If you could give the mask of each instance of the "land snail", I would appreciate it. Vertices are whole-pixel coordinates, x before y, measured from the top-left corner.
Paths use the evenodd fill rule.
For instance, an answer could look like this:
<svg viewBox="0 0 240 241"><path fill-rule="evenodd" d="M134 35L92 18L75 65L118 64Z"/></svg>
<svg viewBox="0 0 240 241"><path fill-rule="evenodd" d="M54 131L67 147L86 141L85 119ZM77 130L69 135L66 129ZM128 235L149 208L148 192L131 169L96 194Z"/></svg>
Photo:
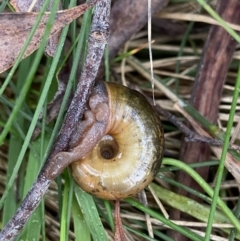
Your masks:
<svg viewBox="0 0 240 241"><path fill-rule="evenodd" d="M162 125L158 115L155 110L140 93L118 84L98 82L94 92L90 98L89 113L85 114L86 120L95 118L101 123L107 120L102 138L88 154L83 159L75 161L71 165L72 174L77 184L85 191L100 198L111 200L122 199L136 194L145 188L153 179L160 168L164 142ZM77 137L74 137L71 145L76 146L77 141ZM98 105L99 97L103 103L103 108ZM93 111L97 117L89 117ZM81 133L83 127L76 131Z"/></svg>

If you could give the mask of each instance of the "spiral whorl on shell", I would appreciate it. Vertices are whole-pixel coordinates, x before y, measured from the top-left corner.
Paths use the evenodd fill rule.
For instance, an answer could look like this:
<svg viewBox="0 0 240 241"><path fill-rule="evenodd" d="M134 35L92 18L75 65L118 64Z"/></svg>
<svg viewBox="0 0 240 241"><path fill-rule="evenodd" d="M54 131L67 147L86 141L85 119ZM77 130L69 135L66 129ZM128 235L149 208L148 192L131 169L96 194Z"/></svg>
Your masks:
<svg viewBox="0 0 240 241"><path fill-rule="evenodd" d="M108 95L108 102L110 110L110 117L107 125L106 134L98 143L90 153L83 159L73 163L71 167L73 176L78 185L87 192L104 199L112 199L110 200L121 199L136 194L146 187L153 179L158 171L161 164L164 143L163 136L164 136L161 122L158 115L155 110L140 93L120 85L112 83L106 83L106 87Z"/></svg>

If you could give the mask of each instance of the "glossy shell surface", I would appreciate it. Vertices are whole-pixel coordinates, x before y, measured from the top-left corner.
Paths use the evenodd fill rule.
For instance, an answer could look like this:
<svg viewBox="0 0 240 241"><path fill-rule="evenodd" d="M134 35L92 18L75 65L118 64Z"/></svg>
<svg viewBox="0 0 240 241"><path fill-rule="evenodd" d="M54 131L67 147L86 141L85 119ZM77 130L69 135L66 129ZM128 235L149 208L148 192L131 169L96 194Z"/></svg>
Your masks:
<svg viewBox="0 0 240 241"><path fill-rule="evenodd" d="M81 188L87 192L104 199L111 199L109 200L121 199L136 194L146 187L153 179L160 167L163 152L164 144L162 125L158 115L154 109L140 93L120 85L109 83L106 86L108 94L110 111L110 117L105 136L85 158L72 164L72 173L74 178ZM110 152L110 156L104 157L102 148L108 149L110 144L114 146ZM113 144L110 143L113 138Z"/></svg>

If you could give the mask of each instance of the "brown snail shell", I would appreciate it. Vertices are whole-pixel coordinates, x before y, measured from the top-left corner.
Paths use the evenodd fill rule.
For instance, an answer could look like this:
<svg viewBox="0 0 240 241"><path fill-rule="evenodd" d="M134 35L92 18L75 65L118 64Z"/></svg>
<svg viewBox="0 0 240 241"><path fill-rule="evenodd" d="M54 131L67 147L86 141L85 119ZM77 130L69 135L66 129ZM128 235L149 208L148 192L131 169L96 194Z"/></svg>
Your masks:
<svg viewBox="0 0 240 241"><path fill-rule="evenodd" d="M71 166L73 177L80 187L87 192L104 199L108 199L112 200L125 198L136 194L145 188L153 179L160 168L163 151L164 142L162 125L158 115L154 109L140 93L120 85L112 83L105 83L107 89L110 114L109 120L107 126L105 135L85 158L73 163Z"/></svg>

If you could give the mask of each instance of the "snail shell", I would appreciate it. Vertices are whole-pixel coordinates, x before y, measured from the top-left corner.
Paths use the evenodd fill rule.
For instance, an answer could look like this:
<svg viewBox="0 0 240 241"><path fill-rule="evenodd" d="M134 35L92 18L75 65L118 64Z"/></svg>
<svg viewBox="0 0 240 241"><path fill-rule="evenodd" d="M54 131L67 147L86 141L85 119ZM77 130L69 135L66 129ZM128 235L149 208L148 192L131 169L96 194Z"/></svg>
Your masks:
<svg viewBox="0 0 240 241"><path fill-rule="evenodd" d="M112 200L125 198L136 194L145 188L153 179L160 167L163 151L163 131L161 122L157 113L142 95L138 92L117 84L111 83L105 83L108 95L108 101L110 113L105 135L85 158L73 163L71 166L73 177L80 187L87 192L104 199Z"/></svg>

